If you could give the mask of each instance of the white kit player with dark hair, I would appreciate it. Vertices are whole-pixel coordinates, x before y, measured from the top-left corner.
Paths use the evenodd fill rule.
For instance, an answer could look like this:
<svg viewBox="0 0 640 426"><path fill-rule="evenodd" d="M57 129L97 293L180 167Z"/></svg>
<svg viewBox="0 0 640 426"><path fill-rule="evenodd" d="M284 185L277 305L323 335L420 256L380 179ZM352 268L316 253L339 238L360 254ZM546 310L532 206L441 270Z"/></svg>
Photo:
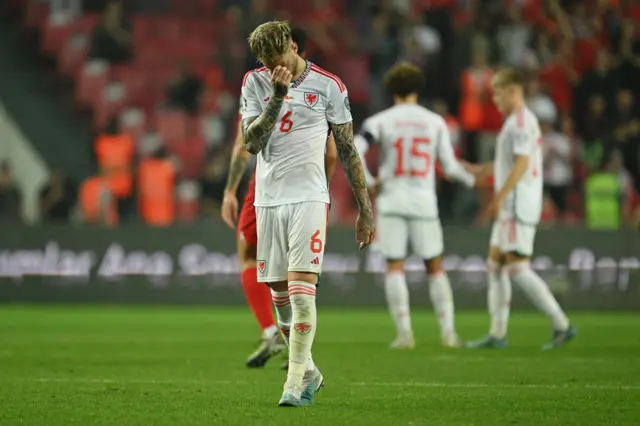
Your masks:
<svg viewBox="0 0 640 426"><path fill-rule="evenodd" d="M511 299L511 282L518 284L524 293L538 309L546 314L552 322L554 330L552 340L542 348L551 349L562 346L577 334L545 282L532 270L529 261L533 252L536 228L541 216L543 196L543 156L541 148L541 133L537 117L525 106L522 75L514 69L505 69L495 74L492 83L494 101L501 112L506 118L497 140L494 163L467 166L469 170L479 174L490 174L493 170L495 191L494 197L487 210L486 215L496 219L492 229L487 267L488 273L488 302L491 319L490 331L483 339L466 344L473 348L501 348L507 346L506 338Z"/></svg>
<svg viewBox="0 0 640 426"><path fill-rule="evenodd" d="M440 324L442 342L445 347L459 347L461 343L455 330L454 319L454 304L450 283L442 265L443 243L443 234L438 212L436 189L436 162L440 161L446 175L470 187L475 185L475 177L466 171L456 159L445 120L440 116L418 104L418 96L424 84L424 74L415 66L403 62L390 70L384 81L394 98L394 106L377 114L366 120L356 138L356 144L363 160L370 144L380 145L382 158L379 169L379 175L376 180L366 171L368 181L376 194L378 246L387 263L387 273L385 281L385 292L390 312L397 329L397 339L391 344L391 348L413 348L415 343L411 325L409 295L405 278L404 261L407 256L407 248L410 243L413 252L424 260L428 276L431 300Z"/></svg>
<svg viewBox="0 0 640 426"><path fill-rule="evenodd" d="M258 281L268 283L271 289L279 326L289 347L289 367L283 393L278 405L296 407L309 404L325 380L310 355L317 325L315 294L326 242L327 215L330 201L325 164L325 153L329 131L333 133L339 158L349 180L359 207L356 234L360 249L369 244L374 235L373 216L362 165L355 146L347 90L339 78L301 58L291 38L291 29L286 22L273 21L260 25L250 35L249 42L252 52L266 66L246 74L242 89L242 121L244 144L249 152L257 156L255 202L257 219L257 267Z"/></svg>

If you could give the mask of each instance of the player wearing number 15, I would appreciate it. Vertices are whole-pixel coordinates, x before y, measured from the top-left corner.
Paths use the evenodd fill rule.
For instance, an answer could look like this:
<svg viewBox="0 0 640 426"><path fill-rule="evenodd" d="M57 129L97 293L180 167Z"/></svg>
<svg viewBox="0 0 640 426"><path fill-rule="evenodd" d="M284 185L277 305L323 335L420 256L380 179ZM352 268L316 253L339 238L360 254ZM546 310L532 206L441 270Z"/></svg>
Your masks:
<svg viewBox="0 0 640 426"><path fill-rule="evenodd" d="M289 366L287 378L279 406L300 406L310 403L324 379L311 357L311 349L315 334L317 321L315 299L317 276L320 272L325 248L329 194L325 168L325 154L328 132L332 131L340 161L348 177L361 212L355 227L361 249L372 241L374 229L372 211L362 165L354 144L352 121L346 87L338 77L301 58L291 38L289 23L276 21L263 24L256 28L249 37L250 48L264 67L246 74L242 89L242 125L245 148L257 157L255 200L258 238L257 251L258 280L270 284L279 326L289 347Z"/></svg>
<svg viewBox="0 0 640 426"><path fill-rule="evenodd" d="M454 325L454 307L450 283L442 266L443 236L438 214L435 184L435 162L440 161L446 175L459 181L470 187L474 186L475 178L462 167L456 159L445 119L416 103L425 80L422 72L413 65L402 63L389 70L384 82L394 98L394 106L373 116L365 121L356 141L361 157L365 154L370 144L379 144L383 160L380 165L378 179L374 179L367 171L368 183L375 188L378 219L378 242L380 250L387 261L387 274L385 282L385 292L389 308L397 329L397 337L391 348L413 348L414 342L409 313L409 297L404 271L404 263L409 242L414 253L423 259L428 273L431 299L439 320L443 345L450 347L461 346Z"/></svg>

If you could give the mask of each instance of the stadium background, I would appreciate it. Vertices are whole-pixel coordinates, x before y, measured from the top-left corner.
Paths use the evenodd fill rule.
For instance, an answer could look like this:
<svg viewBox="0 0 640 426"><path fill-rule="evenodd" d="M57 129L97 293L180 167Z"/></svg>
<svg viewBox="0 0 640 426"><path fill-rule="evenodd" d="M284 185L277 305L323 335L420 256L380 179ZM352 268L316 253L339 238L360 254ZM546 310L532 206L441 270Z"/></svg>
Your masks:
<svg viewBox="0 0 640 426"><path fill-rule="evenodd" d="M277 1L42 1L12 0L3 4L0 94L2 181L0 221L6 231L0 243L0 280L14 282L1 291L10 300L31 299L100 299L85 294L103 281L102 266L115 262L109 279L123 281L117 299L125 301L134 275L161 276L162 286L149 281L147 298L131 290L131 300L241 301L240 289L235 283L234 233L220 224L219 211L230 153L237 126L238 93L243 74L257 65L247 48L246 35L259 23L269 19L287 19L308 32L306 50L310 58L340 76L348 87L356 126L369 115L390 104L380 82L385 71L398 60L409 60L424 69L428 83L420 101L446 116L458 155L472 161L490 161L501 119L492 104L488 80L498 66L517 66L527 76L527 102L548 129L544 134L546 198L536 266L550 271L553 284L566 294L614 292L625 303L625 292L635 289L639 252L637 190L640 185L640 125L636 100L640 94L640 7L636 1L356 1L314 0L308 4ZM446 227L449 268L460 273L458 293L482 291L482 274L468 272L482 269L487 226L476 218L490 197L490 187L474 192L439 179L441 217ZM339 167L330 187L333 199L325 283L355 296L354 283L364 285L373 279L369 258L376 259L375 248L359 258L350 239L357 210L343 171ZM185 271L181 254L192 243L204 250L194 255L199 272ZM148 160L160 158L173 168L144 174ZM175 286L186 296L156 296ZM190 291L194 286L212 290L207 298ZM354 298L327 297L335 301L365 302ZM562 244L556 241L557 228L564 228ZM615 306L596 297L593 305ZM118 256L112 257L111 244L122 249ZM608 188L589 186L604 179ZM471 306L481 306L484 299L475 297ZM92 258L83 269L82 253ZM375 166L376 151L371 152L370 165ZM380 292L367 303L380 302ZM201 274L200 281L184 278ZM352 263L338 262L351 255Z"/></svg>
<svg viewBox="0 0 640 426"><path fill-rule="evenodd" d="M126 0L121 3L102 0L6 0L0 3L0 408L0 425L66 426L107 425L368 425L636 425L640 416L639 326L640 290L639 173L640 2L636 0L307 0ZM356 126L368 115L390 104L380 84L386 68L403 59L422 67L429 83L420 100L446 117L459 155L471 161L491 160L499 120L486 84L496 66L513 65L526 74L528 104L553 131L544 134L546 202L532 266L545 278L578 329L578 339L558 352L540 353L540 344L549 339L549 324L542 314L517 310L511 318L508 350L496 352L456 351L441 348L420 259L408 261L413 323L418 346L411 352L386 351L394 330L384 307L383 262L374 248L358 253L352 232L356 211L344 174L339 167L331 187L333 203L323 278L318 294L319 326L313 352L328 382L310 410L284 412L275 407L283 377L276 360L260 371L248 371L243 363L260 333L243 299L235 253L235 234L220 221L219 211L237 119L239 86L245 71L256 66L244 39L257 24L276 17L308 31L307 54L321 66L339 75L348 87ZM490 188L474 192L439 180L446 249L445 263L454 289L457 331L464 340L479 337L487 328L485 266L488 226L476 218L490 197ZM529 307L514 288L514 308ZM150 164L172 164L151 174Z"/></svg>

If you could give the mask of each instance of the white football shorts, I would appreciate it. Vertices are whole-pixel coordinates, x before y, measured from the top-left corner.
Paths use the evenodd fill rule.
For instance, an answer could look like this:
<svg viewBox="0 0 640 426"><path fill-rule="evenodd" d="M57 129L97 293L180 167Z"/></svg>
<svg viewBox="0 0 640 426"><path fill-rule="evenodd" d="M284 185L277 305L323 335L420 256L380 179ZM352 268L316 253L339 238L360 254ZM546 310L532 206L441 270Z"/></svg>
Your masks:
<svg viewBox="0 0 640 426"><path fill-rule="evenodd" d="M498 219L493 225L490 240L490 246L499 248L502 253L514 252L523 256L530 257L533 253L536 230L536 226L524 224L513 219Z"/></svg>
<svg viewBox="0 0 640 426"><path fill-rule="evenodd" d="M326 235L329 204L313 201L296 203L270 207L256 207L257 225L257 274L259 282L274 282L287 280L288 272L301 272L320 273L322 265L326 240Z"/></svg>
<svg viewBox="0 0 640 426"><path fill-rule="evenodd" d="M407 258L409 244L413 253L426 261L442 255L444 250L443 235L441 224L439 219L432 219L410 218L399 216L391 216L379 215L377 222L377 240L376 245L385 259L392 260L401 260Z"/></svg>

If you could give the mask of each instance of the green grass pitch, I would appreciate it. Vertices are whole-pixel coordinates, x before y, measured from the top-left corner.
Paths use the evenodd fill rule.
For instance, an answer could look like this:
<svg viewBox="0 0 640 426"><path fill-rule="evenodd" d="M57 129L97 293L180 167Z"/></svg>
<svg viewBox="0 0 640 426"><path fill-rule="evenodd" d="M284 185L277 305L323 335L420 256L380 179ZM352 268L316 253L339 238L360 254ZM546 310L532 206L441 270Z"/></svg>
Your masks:
<svg viewBox="0 0 640 426"><path fill-rule="evenodd" d="M325 375L326 384L311 407L299 409L277 408L285 373L277 369L282 359L275 359L262 370L248 370L243 364L259 335L248 309L140 307L80 307L0 306L0 425L69 426L262 425L488 425L640 425L640 315L608 313L574 313L571 318L579 331L578 339L562 350L542 353L539 346L550 337L548 322L540 314L515 312L512 317L509 349L498 351L476 350L449 350L441 349L432 312L415 310L413 319L418 345L414 351L393 352L386 348L393 336L391 323L384 310L319 309L319 327L313 356ZM487 314L462 312L456 320L462 338L477 338L486 331Z"/></svg>

